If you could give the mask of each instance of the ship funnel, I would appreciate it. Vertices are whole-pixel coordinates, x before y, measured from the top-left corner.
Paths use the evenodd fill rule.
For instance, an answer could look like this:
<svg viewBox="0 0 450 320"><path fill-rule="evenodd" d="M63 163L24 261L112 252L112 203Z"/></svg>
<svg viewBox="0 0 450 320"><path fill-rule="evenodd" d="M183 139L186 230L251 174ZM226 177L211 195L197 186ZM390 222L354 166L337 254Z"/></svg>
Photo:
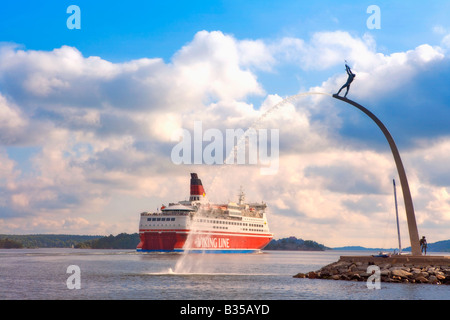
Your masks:
<svg viewBox="0 0 450 320"><path fill-rule="evenodd" d="M198 201L205 200L206 195L201 181L198 177L197 173L191 173L190 190L190 201Z"/></svg>

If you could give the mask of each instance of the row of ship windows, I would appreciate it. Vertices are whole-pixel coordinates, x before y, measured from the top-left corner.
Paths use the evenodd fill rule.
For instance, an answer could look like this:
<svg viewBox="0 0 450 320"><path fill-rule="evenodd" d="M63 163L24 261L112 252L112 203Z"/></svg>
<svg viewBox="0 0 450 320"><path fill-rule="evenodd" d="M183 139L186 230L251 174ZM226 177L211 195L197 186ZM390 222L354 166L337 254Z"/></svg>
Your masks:
<svg viewBox="0 0 450 320"><path fill-rule="evenodd" d="M201 219L195 220L199 222L210 223L218 224L235 225L242 226L257 227L262 228L265 226L261 224L246 223L242 222L227 221L215 220Z"/></svg>
<svg viewBox="0 0 450 320"><path fill-rule="evenodd" d="M255 227L263 228L264 226L261 224L246 223L240 222L226 221L216 220L200 219L199 219L195 221L206 223L222 224L233 225ZM156 218L155 217L151 218L147 218L147 221L175 221L175 217L169 218L160 217Z"/></svg>
<svg viewBox="0 0 450 320"><path fill-rule="evenodd" d="M247 231L260 232L264 232L264 230L262 229L245 228L242 228L242 231ZM228 227L226 226L213 226L213 229L228 229Z"/></svg>
<svg viewBox="0 0 450 320"><path fill-rule="evenodd" d="M175 218L147 218L147 221L175 221Z"/></svg>

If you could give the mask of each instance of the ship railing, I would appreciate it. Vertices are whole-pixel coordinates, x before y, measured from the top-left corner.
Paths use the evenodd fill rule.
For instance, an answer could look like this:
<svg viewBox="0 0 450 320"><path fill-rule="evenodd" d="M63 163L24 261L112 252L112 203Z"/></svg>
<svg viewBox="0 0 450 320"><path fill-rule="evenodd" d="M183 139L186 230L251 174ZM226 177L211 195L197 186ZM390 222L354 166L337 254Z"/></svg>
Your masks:
<svg viewBox="0 0 450 320"><path fill-rule="evenodd" d="M179 212L181 211L167 211L163 212L151 212L153 213L147 212L143 212L142 211L141 216L169 216L167 215L174 216L172 215L181 216L187 216L192 211Z"/></svg>

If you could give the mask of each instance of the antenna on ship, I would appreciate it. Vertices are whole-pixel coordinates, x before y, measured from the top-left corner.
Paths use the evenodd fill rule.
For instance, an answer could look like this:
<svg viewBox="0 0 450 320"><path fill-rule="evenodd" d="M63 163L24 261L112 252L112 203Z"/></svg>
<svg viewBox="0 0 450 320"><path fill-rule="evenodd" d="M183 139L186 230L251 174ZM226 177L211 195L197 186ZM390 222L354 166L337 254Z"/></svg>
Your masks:
<svg viewBox="0 0 450 320"><path fill-rule="evenodd" d="M245 199L245 194L243 190L242 186L240 186L239 200L239 204L243 204Z"/></svg>

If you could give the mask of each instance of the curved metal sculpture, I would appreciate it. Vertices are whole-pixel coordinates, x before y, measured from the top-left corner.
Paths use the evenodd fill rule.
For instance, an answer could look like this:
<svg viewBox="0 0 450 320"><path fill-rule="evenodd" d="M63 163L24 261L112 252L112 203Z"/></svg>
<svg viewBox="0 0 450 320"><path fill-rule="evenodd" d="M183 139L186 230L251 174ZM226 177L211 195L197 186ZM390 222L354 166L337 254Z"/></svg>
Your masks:
<svg viewBox="0 0 450 320"><path fill-rule="evenodd" d="M390 146L396 165L402 189L406 213L411 246L412 255L422 255L420 248L418 231L415 216L413 203L405 170L395 143L390 133L384 125L374 114L364 107L353 101L335 94L332 97L352 105L360 110L370 117L379 127L385 136Z"/></svg>

